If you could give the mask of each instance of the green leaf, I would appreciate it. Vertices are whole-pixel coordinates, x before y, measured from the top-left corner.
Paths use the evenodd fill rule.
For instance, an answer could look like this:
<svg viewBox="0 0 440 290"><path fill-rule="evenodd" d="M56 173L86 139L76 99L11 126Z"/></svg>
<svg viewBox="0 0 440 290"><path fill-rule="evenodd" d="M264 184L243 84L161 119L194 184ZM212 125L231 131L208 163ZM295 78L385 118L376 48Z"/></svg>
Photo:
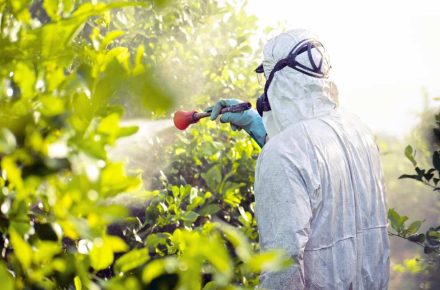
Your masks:
<svg viewBox="0 0 440 290"><path fill-rule="evenodd" d="M174 257L170 257L172 256L162 259L155 260L147 264L147 265L144 269L142 275L142 281L147 284L148 284L155 278L165 273L171 273L175 271L176 271L178 264L178 260Z"/></svg>
<svg viewBox="0 0 440 290"><path fill-rule="evenodd" d="M96 270L102 270L108 267L112 264L114 258L113 253L111 246L107 243L100 239L99 239L93 243L93 246L90 252L90 258L91 266Z"/></svg>
<svg viewBox="0 0 440 290"><path fill-rule="evenodd" d="M139 98L146 108L155 113L160 115L165 113L172 106L173 102L173 93L166 85L157 80L153 76L158 74L152 71L151 71L146 71L130 78L127 84L127 88L137 97Z"/></svg>
<svg viewBox="0 0 440 290"><path fill-rule="evenodd" d="M36 223L34 226L35 231L37 235L40 240L45 240L56 241L58 240L58 236L53 227L52 224L46 223Z"/></svg>
<svg viewBox="0 0 440 290"><path fill-rule="evenodd" d="M408 239L409 241L419 243L423 243L425 240L425 235L423 234L415 234L408 237Z"/></svg>
<svg viewBox="0 0 440 290"><path fill-rule="evenodd" d="M171 236L171 234L167 233L159 233L155 234L152 234L148 236L145 243L148 247L152 249L156 248L159 244L163 244L164 245L166 244L166 240L170 238Z"/></svg>
<svg viewBox="0 0 440 290"><path fill-rule="evenodd" d="M74 285L76 290L82 290L82 284L81 280L79 276L75 276L74 281Z"/></svg>
<svg viewBox="0 0 440 290"><path fill-rule="evenodd" d="M44 8L47 14L51 19L52 21L56 21L60 19L60 17L58 13L59 11L59 1L57 0L44 0L43 4L43 8Z"/></svg>
<svg viewBox="0 0 440 290"><path fill-rule="evenodd" d="M26 99L29 98L33 97L34 93L35 93L34 88L35 88L36 78L34 70L29 65L22 62L18 62L15 67L14 72L14 77L13 75L14 80L18 85L20 89L21 93L21 96Z"/></svg>
<svg viewBox="0 0 440 290"><path fill-rule="evenodd" d="M101 44L101 48L103 49L107 48L108 45L117 38L123 35L124 33L123 31L115 30L106 34L106 35L102 41Z"/></svg>
<svg viewBox="0 0 440 290"><path fill-rule="evenodd" d="M113 250L111 251L115 253L120 252L124 252L128 250L128 247L124 240L117 236L106 236L104 240L105 240L105 244L106 244Z"/></svg>
<svg viewBox="0 0 440 290"><path fill-rule="evenodd" d="M118 129L119 127L120 118L119 114L115 113L113 113L109 115L102 119L98 126L97 130L99 134L113 135L114 131Z"/></svg>
<svg viewBox="0 0 440 290"><path fill-rule="evenodd" d="M433 154L433 165L436 170L440 172L440 156L439 151L435 151Z"/></svg>
<svg viewBox="0 0 440 290"><path fill-rule="evenodd" d="M73 1L69 0L62 0L63 6L63 10L64 14L70 13L74 8L75 4Z"/></svg>
<svg viewBox="0 0 440 290"><path fill-rule="evenodd" d="M138 126L130 126L126 127L120 127L117 136L118 138L130 136L138 132L139 128Z"/></svg>
<svg viewBox="0 0 440 290"><path fill-rule="evenodd" d="M246 237L237 229L229 225L223 224L216 224L216 225L224 234L226 238L234 247L237 254L240 258L242 261L246 261L250 259L251 256L250 245Z"/></svg>
<svg viewBox="0 0 440 290"><path fill-rule="evenodd" d="M175 151L175 153L174 153L176 156L182 154L186 152L187 151L183 148L176 148Z"/></svg>
<svg viewBox="0 0 440 290"><path fill-rule="evenodd" d="M12 246L14 250L14 253L24 269L28 269L29 268L31 264L32 254L32 250L30 245L24 241L18 233L14 230L10 230L10 239Z"/></svg>
<svg viewBox="0 0 440 290"><path fill-rule="evenodd" d="M42 105L41 111L44 115L49 116L53 116L61 114L65 111L65 104L63 100L57 97L51 96L45 96L40 98L40 101Z"/></svg>
<svg viewBox="0 0 440 290"><path fill-rule="evenodd" d="M139 45L136 51L135 59L134 63L133 72L135 75L138 74L143 73L145 70L145 68L142 62L144 56L145 50L145 49L144 45Z"/></svg>
<svg viewBox="0 0 440 290"><path fill-rule="evenodd" d="M401 179L406 179L404 178L410 179L414 179L420 181L422 181L422 176L418 175L411 175L405 174L403 175L402 175L398 178Z"/></svg>
<svg viewBox="0 0 440 290"><path fill-rule="evenodd" d="M206 173L202 173L201 175L204 180L208 186L209 190L216 192L221 183L222 179L221 169L221 165L219 164L211 167Z"/></svg>
<svg viewBox="0 0 440 290"><path fill-rule="evenodd" d="M43 264L48 262L52 260L55 255L59 254L62 250L61 246L59 243L50 241L39 242L38 245L37 250L34 255L33 259L34 263L39 264Z"/></svg>
<svg viewBox="0 0 440 290"><path fill-rule="evenodd" d="M249 270L253 272L270 271L279 271L291 265L293 261L286 255L284 251L279 251L274 250L265 252L254 255L250 258L245 265Z"/></svg>
<svg viewBox="0 0 440 290"><path fill-rule="evenodd" d="M399 233L402 231L404 223L404 222L409 218L405 216L401 216L392 208L388 210L388 219L389 219L391 223L391 227L398 233Z"/></svg>
<svg viewBox="0 0 440 290"><path fill-rule="evenodd" d="M422 223L422 221L414 221L414 222L410 224L410 225L407 229L407 234L410 235L416 233L419 229Z"/></svg>
<svg viewBox="0 0 440 290"><path fill-rule="evenodd" d="M130 177L126 175L124 165L123 163L109 163L101 172L101 186L102 192L108 195L111 195L138 188L141 184L141 180L137 177Z"/></svg>
<svg viewBox="0 0 440 290"><path fill-rule="evenodd" d="M182 220L187 222L191 222L192 223L196 221L199 216L199 214L193 211L188 211L182 216Z"/></svg>
<svg viewBox="0 0 440 290"><path fill-rule="evenodd" d="M125 273L138 267L142 265L148 261L149 259L148 249L144 248L142 249L136 249L129 252L125 254L118 259L116 261L114 267L116 273Z"/></svg>
<svg viewBox="0 0 440 290"><path fill-rule="evenodd" d="M415 153L413 150L412 146L408 145L405 149L405 156L406 156L408 160L410 160L414 167L415 166L417 165L417 163L414 157Z"/></svg>
<svg viewBox="0 0 440 290"><path fill-rule="evenodd" d="M0 274L1 288L4 290L14 290L15 288L14 283L14 279L10 272L8 270L3 261L0 261Z"/></svg>
<svg viewBox="0 0 440 290"><path fill-rule="evenodd" d="M203 290L214 290L221 289L221 288L216 281L211 281L207 283L203 288Z"/></svg>
<svg viewBox="0 0 440 290"><path fill-rule="evenodd" d="M418 259L414 258L415 259L406 259L405 258L404 263L406 267L409 271L410 272L414 274L419 273L425 268L423 266Z"/></svg>
<svg viewBox="0 0 440 290"><path fill-rule="evenodd" d="M16 148L17 144L16 139L14 135L10 130L6 128L2 128L0 132L0 153L8 154L10 153Z"/></svg>
<svg viewBox="0 0 440 290"><path fill-rule="evenodd" d="M220 211L221 209L221 207L217 204L210 204L206 205L200 209L199 214L202 216L213 215Z"/></svg>

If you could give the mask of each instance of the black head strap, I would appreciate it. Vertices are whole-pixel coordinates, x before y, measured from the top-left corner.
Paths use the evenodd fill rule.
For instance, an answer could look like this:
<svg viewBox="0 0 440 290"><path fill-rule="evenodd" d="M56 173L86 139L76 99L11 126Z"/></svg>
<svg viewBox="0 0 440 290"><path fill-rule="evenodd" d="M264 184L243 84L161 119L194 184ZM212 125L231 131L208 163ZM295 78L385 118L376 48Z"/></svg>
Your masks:
<svg viewBox="0 0 440 290"><path fill-rule="evenodd" d="M276 72L286 67L287 66L302 73L312 77L319 78L328 78L328 71L323 72L322 67L324 60L325 55L323 53L320 49L316 49L321 56L319 64L317 66L314 60L312 53L312 48L324 48L321 43L313 39L305 39L294 46L285 59L278 61L272 70L266 82L265 86L264 93L259 99L260 106L260 110L265 111L271 111L270 104L268 98L267 92ZM309 60L312 68L306 66L296 61L297 56L305 52L307 51ZM264 73L264 69L262 63L255 71L258 73Z"/></svg>

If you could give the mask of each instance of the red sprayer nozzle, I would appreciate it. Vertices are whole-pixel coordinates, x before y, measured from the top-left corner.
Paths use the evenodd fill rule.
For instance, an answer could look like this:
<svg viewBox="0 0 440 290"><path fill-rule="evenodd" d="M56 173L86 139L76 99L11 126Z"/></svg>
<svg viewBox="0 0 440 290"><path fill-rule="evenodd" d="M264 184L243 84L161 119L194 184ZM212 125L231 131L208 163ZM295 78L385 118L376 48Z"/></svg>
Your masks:
<svg viewBox="0 0 440 290"><path fill-rule="evenodd" d="M176 128L180 130L184 130L190 125L198 122L201 118L210 117L211 111L199 113L195 111L188 112L184 111L176 111L173 119ZM242 103L228 107L223 108L220 112L220 114L231 112L241 112L247 110L251 108L251 103Z"/></svg>
<svg viewBox="0 0 440 290"><path fill-rule="evenodd" d="M180 130L184 130L191 124L198 122L199 119L195 119L194 117L197 113L196 111L188 112L182 111L178 111L176 112L175 112L173 120L174 120L175 127L179 129Z"/></svg>

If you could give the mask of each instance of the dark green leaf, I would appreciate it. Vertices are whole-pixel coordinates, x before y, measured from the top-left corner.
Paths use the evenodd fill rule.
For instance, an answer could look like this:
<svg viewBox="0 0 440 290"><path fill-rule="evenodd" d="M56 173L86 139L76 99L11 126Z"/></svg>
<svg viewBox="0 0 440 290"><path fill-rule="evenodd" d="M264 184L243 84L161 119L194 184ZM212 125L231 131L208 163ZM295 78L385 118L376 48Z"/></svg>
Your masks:
<svg viewBox="0 0 440 290"><path fill-rule="evenodd" d="M187 222L191 222L192 223L196 221L199 216L199 214L193 211L188 211L182 216L182 220Z"/></svg>
<svg viewBox="0 0 440 290"><path fill-rule="evenodd" d="M214 215L215 214L221 210L221 207L217 204L207 204L200 209L199 214L202 216L210 215Z"/></svg>
<svg viewBox="0 0 440 290"><path fill-rule="evenodd" d="M415 234L408 237L408 239L409 241L419 243L423 243L425 240L425 235L423 234Z"/></svg>
<svg viewBox="0 0 440 290"><path fill-rule="evenodd" d="M37 234L39 239L42 240L57 241L58 239L58 237L56 233L51 224L47 224L47 223L44 224L36 223L34 226L36 233Z"/></svg>
<svg viewBox="0 0 440 290"><path fill-rule="evenodd" d="M409 179L413 179L417 180L422 181L422 176L418 175L411 175L406 174L402 175L398 178L400 179L409 178Z"/></svg>
<svg viewBox="0 0 440 290"><path fill-rule="evenodd" d="M440 172L440 156L439 151L435 151L433 154L433 165L436 170Z"/></svg>

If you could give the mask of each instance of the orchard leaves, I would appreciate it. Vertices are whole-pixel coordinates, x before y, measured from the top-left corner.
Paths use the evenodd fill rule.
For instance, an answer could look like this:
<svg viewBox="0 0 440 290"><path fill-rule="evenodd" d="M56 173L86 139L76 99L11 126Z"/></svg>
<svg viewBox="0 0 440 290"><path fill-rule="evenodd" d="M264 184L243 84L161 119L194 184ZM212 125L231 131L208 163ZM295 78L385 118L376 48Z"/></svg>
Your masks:
<svg viewBox="0 0 440 290"><path fill-rule="evenodd" d="M431 227L424 233L418 233L423 221L414 221L407 226L406 223L409 217L400 215L393 209L389 209L388 214L388 218L391 224L391 228L396 232L391 234L404 238L410 241L421 245L424 249L425 254L437 253L438 254L440 250L440 226ZM416 153L412 146L408 145L404 152L406 157L412 164L414 166L415 174L405 174L399 177L401 179L407 178L416 180L430 187L435 191L440 191L438 184L440 180L440 151L434 151L432 155L432 167L425 169L420 167L415 159ZM438 114L435 119L438 120L440 114Z"/></svg>
<svg viewBox="0 0 440 290"><path fill-rule="evenodd" d="M400 176L399 178L402 179L406 178L413 179L417 180L433 188L434 191L439 191L440 189L437 185L440 180L440 151L433 152L432 159L432 168L425 169L418 167L415 157L416 153L413 149L409 144L405 149L405 155L409 161L413 164L414 168L416 174L405 174Z"/></svg>
<svg viewBox="0 0 440 290"><path fill-rule="evenodd" d="M3 263L0 263L0 281L2 281L2 286L4 290L12 290L16 289L14 285L14 278L7 268Z"/></svg>
<svg viewBox="0 0 440 290"><path fill-rule="evenodd" d="M409 217L405 216L401 216L393 209L389 209L388 214L388 219L390 220L391 226L397 233L398 234L404 237L407 237L412 235L416 233L419 229L422 223L422 221L416 221L412 222L409 226L406 226L405 224Z"/></svg>
<svg viewBox="0 0 440 290"><path fill-rule="evenodd" d="M2 7L2 34L0 52L0 131L1 186L0 201L1 207L2 257L0 273L2 286L9 287L8 268L14 272L18 288L28 287L49 289L68 288L69 281L75 280L75 284L88 289L96 272L108 268L114 261L115 253L128 251L128 246L120 238L106 235L107 224L127 216L127 210L121 206L103 203L104 199L122 192L139 191L142 185L140 178L126 173L123 164L114 163L107 158L107 150L119 138L133 134L138 130L134 127L121 127L120 122L123 110L109 102L112 95L122 90L149 99L149 109L167 110L173 99L172 95L154 82L151 69L144 66L142 47L136 57L132 56L125 47L108 47L121 34L109 32L101 37L101 29L92 43L80 32L88 19L93 16L98 19L111 9L144 4L124 1L113 1L109 3L86 3L45 0L43 6L51 21L33 19L29 9L32 1L6 1ZM150 87L139 85L130 91L130 82L147 81ZM87 272L90 266L95 272ZM58 277L55 273L65 273ZM99 43L95 49L93 43Z"/></svg>
<svg viewBox="0 0 440 290"><path fill-rule="evenodd" d="M142 248L140 249L135 249L125 254L119 258L118 259L114 265L114 267L116 274L124 273L128 273L134 269L143 265L149 260L149 253L147 248Z"/></svg>
<svg viewBox="0 0 440 290"><path fill-rule="evenodd" d="M418 233L423 221L414 221L407 225L405 224L409 217L400 215L393 209L389 209L388 214L388 218L391 224L391 228L396 232L391 234L404 238L410 241L418 244L423 246L425 254L435 253L439 253L440 249L440 226L436 227L432 227L425 233Z"/></svg>
<svg viewBox="0 0 440 290"><path fill-rule="evenodd" d="M146 265L142 273L143 283L150 283L153 279L165 274L178 274L178 287L185 289L200 289L204 276L212 276L211 282L207 283L203 289L217 289L223 287L230 286L233 280L234 270L243 273L253 273L265 270L277 270L289 265L289 260L279 251L275 251L258 254L253 253L246 237L237 229L223 223L206 223L197 230L191 231L177 229L171 234L158 234L155 239L152 235L146 240L150 247L157 250L157 243L164 245L163 259L157 259ZM225 245L231 244L235 255L239 261L239 267L233 265L236 264Z"/></svg>
<svg viewBox="0 0 440 290"><path fill-rule="evenodd" d="M188 179L191 185L182 185L171 175L162 190L151 192L152 199L147 209L145 222L134 221L123 206L109 203L107 199L120 193L143 191L140 178L127 173L122 163L115 163L108 159L107 151L118 139L136 133L137 127L121 127L122 108L111 103L115 96L135 96L150 111L156 115L167 112L175 101L174 94L159 77L158 64L170 56L166 43L159 45L155 39L164 25L172 37L189 37L188 25L179 31L180 23L171 23L173 19L190 24L204 19L204 14L215 15L220 8L214 0L206 4L192 3L196 10L172 9L173 13L158 13L154 8L166 2L78 1L45 0L30 13L30 1L6 1L2 7L2 37L0 41L0 114L1 202L0 224L3 256L0 262L0 279L4 288L87 289L100 288L123 289L138 289L156 286L167 279L182 289L197 289L203 286L210 289L226 288L233 284L252 286L256 284L258 272L265 269L282 269L285 260L281 252L256 254L256 236L249 176L259 149L257 145L246 139L226 144L212 140L214 125L200 134L193 130L192 146L196 148L194 155L179 143L183 166L178 165L178 169L184 169L189 162L194 162L195 180ZM110 9L148 5L144 15L151 15L151 35L155 38L134 46L124 43L125 29L112 30ZM242 59L233 61L234 72L228 74L222 61L218 74L208 74L206 79L215 81L217 85L204 92L214 96L231 79L235 83L226 89L247 92L256 90L254 85L245 86L244 78L237 72L246 60ZM235 46L232 56L249 55L245 39L252 31L238 27L250 18L237 14L230 23L241 40L225 42L225 49ZM108 224L122 220L127 223L125 240L107 233ZM200 166L209 164L213 168L209 175L200 175ZM220 219L242 227L243 231L222 225ZM223 138L236 138L223 129ZM228 4L225 11L233 8ZM179 46L180 52L187 53Z"/></svg>

